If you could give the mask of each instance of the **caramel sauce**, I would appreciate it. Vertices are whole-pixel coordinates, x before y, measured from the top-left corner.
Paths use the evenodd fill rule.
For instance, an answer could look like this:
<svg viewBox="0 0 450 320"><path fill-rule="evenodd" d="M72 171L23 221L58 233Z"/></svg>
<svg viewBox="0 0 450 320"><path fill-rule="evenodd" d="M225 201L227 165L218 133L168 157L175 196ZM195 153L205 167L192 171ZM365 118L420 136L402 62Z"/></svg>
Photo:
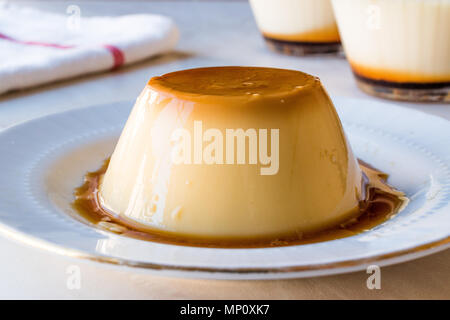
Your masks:
<svg viewBox="0 0 450 320"><path fill-rule="evenodd" d="M338 30L336 24L331 26L322 28L322 29L313 30L308 32L297 33L293 34L278 34L267 32L263 32L263 36L273 39L286 41L291 42L316 42L320 43L325 42L325 43L332 42L340 42L340 38Z"/></svg>
<svg viewBox="0 0 450 320"><path fill-rule="evenodd" d="M99 183L109 164L109 159L104 162L100 169L86 174L84 184L75 190L75 200L72 205L79 215L76 219L106 231L141 240L178 245L202 247L229 248L260 248L307 244L328 241L353 236L368 230L384 222L394 215L407 203L407 199L402 192L396 190L386 183L388 175L377 170L362 161L358 161L363 172L364 199L360 203L360 215L338 226L322 231L311 234L299 234L289 237L273 239L212 239L188 237L164 231L146 228L145 230L137 223L116 215L108 211L101 206L98 199L98 191Z"/></svg>
<svg viewBox="0 0 450 320"><path fill-rule="evenodd" d="M238 98L246 100L252 99L254 95L266 97L275 96L281 96L285 98L287 95L296 93L318 84L318 79L308 74L294 70L257 67L227 66L223 67L208 67L183 70L168 73L161 76L152 77L147 83L153 90L166 95L171 95L180 100L186 99L191 102L206 96L209 103L213 99L232 99Z"/></svg>
<svg viewBox="0 0 450 320"><path fill-rule="evenodd" d="M450 83L450 74L444 75L435 75L425 74L415 71L403 71L386 69L366 66L356 63L350 60L349 62L352 68L355 73L360 76L371 79L376 80L386 81L402 83Z"/></svg>

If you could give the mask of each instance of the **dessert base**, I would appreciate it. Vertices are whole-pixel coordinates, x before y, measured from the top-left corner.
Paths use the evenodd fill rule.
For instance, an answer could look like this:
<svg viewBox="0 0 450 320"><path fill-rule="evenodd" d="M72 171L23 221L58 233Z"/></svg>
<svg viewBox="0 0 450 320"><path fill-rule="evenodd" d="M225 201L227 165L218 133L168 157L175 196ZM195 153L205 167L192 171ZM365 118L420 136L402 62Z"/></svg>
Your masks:
<svg viewBox="0 0 450 320"><path fill-rule="evenodd" d="M383 98L394 100L422 102L450 102L450 82L440 83L399 83L380 80L375 80L367 78L356 73L354 73L358 87L363 91L371 95Z"/></svg>
<svg viewBox="0 0 450 320"><path fill-rule="evenodd" d="M299 56L311 55L330 54L336 54L342 52L341 43L339 42L298 42L279 40L264 36L267 45L272 51L288 55Z"/></svg>
<svg viewBox="0 0 450 320"><path fill-rule="evenodd" d="M109 164L107 159L100 169L86 174L84 184L75 190L75 200L72 205L83 221L101 229L137 239L177 245L203 247L226 248L260 248L307 244L333 240L355 235L368 230L380 224L395 215L408 201L404 194L390 186L386 182L388 175L377 170L362 161L358 161L363 173L363 198L360 202L359 215L338 225L325 230L309 234L298 234L270 237L272 238L215 238L193 237L162 230L151 229L125 217L116 215L101 206L98 196L98 186Z"/></svg>

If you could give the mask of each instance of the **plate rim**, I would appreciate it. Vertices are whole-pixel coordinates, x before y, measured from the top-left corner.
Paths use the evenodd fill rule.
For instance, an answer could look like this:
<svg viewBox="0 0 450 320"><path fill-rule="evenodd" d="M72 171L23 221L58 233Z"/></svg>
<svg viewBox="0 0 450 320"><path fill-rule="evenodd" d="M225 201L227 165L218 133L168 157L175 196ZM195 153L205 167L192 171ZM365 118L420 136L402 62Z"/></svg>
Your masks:
<svg viewBox="0 0 450 320"><path fill-rule="evenodd" d="M294 266L251 268L229 267L231 268L217 268L186 266L152 263L137 262L127 259L121 259L99 255L90 254L76 249L68 248L34 237L0 223L0 233L4 236L10 237L20 243L29 245L29 246L50 252L73 258L87 260L98 263L157 271L186 272L197 272L211 274L221 273L235 275L256 275L261 274L277 276L283 274L292 274L293 279L303 277L293 273L303 272L322 271L315 275L309 275L306 277L312 277L324 275L323 273L332 270L336 273L341 273L352 272L362 270L364 266L376 263L380 266L385 266L410 261L450 248L450 236L428 243L406 249L379 255L372 256L365 258L328 263L303 266ZM396 259L402 259L396 263ZM353 269L347 271L344 269Z"/></svg>
<svg viewBox="0 0 450 320"><path fill-rule="evenodd" d="M397 263L392 259L400 259L402 263L432 253L444 250L450 247L450 235L441 239L402 250L394 251L383 254L370 256L366 258L355 259L331 262L330 263L296 266L284 266L253 268L229 267L231 268L206 267L200 266L196 267L190 266L143 262L139 262L123 258L110 257L100 254L96 255L76 249L66 247L23 232L0 222L0 233L19 242L24 243L45 250L71 257L109 264L145 269L157 270L214 273L241 274L272 274L276 276L283 273L288 274L292 274L298 272L302 272L319 270L323 271L338 270L336 273L344 273L339 269L352 268L361 268L369 263L377 262L386 265ZM53 113L19 123L0 130L0 135L12 129L19 129L19 127L25 126L32 122L38 122L51 117L69 112L76 112L81 110L104 106L109 106L117 104L132 103L130 100L123 100L114 102L89 106ZM388 105L414 113L418 113L450 123L448 120L431 114L395 105L385 102L374 101L366 99L339 97L341 99L355 100L368 103L375 103ZM298 275L291 275L296 278L303 277ZM315 275L307 275L310 277Z"/></svg>

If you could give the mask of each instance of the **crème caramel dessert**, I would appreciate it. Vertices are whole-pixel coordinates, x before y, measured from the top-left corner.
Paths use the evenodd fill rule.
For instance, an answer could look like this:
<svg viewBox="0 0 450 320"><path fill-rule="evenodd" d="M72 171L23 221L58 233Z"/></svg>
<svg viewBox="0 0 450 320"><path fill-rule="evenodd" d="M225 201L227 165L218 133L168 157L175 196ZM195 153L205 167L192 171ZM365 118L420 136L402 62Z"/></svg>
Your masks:
<svg viewBox="0 0 450 320"><path fill-rule="evenodd" d="M298 71L255 67L213 67L179 71L151 78L138 98L99 185L98 199L103 209L147 230L158 230L177 235L210 239L250 239L286 237L307 232L315 232L336 226L360 214L359 204L362 197L362 173L349 145L334 107L318 78Z"/></svg>
<svg viewBox="0 0 450 320"><path fill-rule="evenodd" d="M341 35L343 44L347 58L357 79L357 83L361 89L371 94L393 99L420 101L450 101L450 0L444 0L332 0L335 14Z"/></svg>
<svg viewBox="0 0 450 320"><path fill-rule="evenodd" d="M340 50L340 38L332 7L330 0L250 0L250 2L256 22L270 48L289 54L298 55L333 52Z"/></svg>

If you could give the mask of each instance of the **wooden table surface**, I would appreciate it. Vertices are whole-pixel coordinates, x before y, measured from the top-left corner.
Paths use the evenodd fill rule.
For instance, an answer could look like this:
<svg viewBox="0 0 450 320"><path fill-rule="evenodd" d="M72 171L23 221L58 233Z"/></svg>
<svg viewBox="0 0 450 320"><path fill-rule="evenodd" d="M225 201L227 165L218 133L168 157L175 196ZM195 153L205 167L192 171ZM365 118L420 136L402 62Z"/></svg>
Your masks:
<svg viewBox="0 0 450 320"><path fill-rule="evenodd" d="M129 13L158 13L170 16L175 20L181 32L180 42L173 53L120 69L116 72L93 75L0 96L0 130L24 121L49 114L96 104L135 99L150 77L171 71L192 67L222 65L247 65L268 66L297 69L319 76L331 95L375 99L359 91L355 85L350 69L345 59L341 57L289 57L276 54L267 50L257 29L248 3L244 1L174 2L139 1L135 2L85 1L20 1L19 3L65 14L68 4L79 4L82 16L103 15L117 15ZM183 299L299 299L308 298L315 299L358 298L362 299L429 298L450 299L450 250L403 264L382 268L381 272L382 286L380 290L369 290L366 286L367 274L363 272L307 279L266 281L223 281L172 279L139 274L132 270L113 269L105 265L88 263L48 253L0 238L0 250L2 254L0 268L0 298L89 298L112 299L116 298L135 299L143 298L156 299L172 298ZM398 105L450 119L450 105L393 102ZM67 268L72 265L80 266L81 273L81 288L76 290L67 289Z"/></svg>

